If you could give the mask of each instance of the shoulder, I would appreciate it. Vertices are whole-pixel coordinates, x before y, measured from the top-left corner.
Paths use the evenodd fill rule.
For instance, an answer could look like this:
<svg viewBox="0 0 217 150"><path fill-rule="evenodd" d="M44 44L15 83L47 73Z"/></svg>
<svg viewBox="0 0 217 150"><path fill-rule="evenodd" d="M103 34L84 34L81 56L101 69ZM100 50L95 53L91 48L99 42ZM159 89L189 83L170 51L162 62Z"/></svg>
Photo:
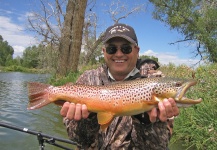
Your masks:
<svg viewBox="0 0 217 150"><path fill-rule="evenodd" d="M95 69L90 70L86 70L77 80L76 83L79 84L94 85L101 85L101 79L103 75L107 75L106 74L107 67L104 65L101 66Z"/></svg>

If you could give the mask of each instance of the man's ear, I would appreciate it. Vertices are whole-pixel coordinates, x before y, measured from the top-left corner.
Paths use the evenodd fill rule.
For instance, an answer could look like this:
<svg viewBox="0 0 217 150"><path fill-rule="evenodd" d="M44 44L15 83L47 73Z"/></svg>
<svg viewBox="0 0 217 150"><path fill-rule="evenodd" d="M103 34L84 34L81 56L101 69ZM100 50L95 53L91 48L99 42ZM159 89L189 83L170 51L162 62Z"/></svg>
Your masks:
<svg viewBox="0 0 217 150"><path fill-rule="evenodd" d="M102 47L102 52L105 53L106 49L105 47Z"/></svg>
<svg viewBox="0 0 217 150"><path fill-rule="evenodd" d="M139 59L139 54L140 48L141 47L137 46L138 52L138 57Z"/></svg>

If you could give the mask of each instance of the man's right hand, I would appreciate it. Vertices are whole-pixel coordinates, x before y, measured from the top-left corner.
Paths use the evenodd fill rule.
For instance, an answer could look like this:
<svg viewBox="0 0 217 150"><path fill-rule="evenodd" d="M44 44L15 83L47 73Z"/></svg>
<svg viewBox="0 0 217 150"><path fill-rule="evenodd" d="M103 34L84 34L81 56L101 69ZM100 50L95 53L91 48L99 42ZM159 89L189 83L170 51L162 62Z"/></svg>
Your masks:
<svg viewBox="0 0 217 150"><path fill-rule="evenodd" d="M88 110L86 105L84 104L77 104L66 102L65 102L60 111L60 114L64 117L70 120L81 120L82 118L86 119L89 115L90 114Z"/></svg>

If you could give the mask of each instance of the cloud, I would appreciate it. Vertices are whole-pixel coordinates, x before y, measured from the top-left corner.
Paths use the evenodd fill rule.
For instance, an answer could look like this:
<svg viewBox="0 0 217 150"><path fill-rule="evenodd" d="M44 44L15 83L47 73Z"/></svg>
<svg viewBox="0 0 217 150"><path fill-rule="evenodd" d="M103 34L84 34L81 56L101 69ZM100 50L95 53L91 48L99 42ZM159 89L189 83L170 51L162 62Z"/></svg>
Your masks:
<svg viewBox="0 0 217 150"><path fill-rule="evenodd" d="M14 47L13 45L14 53L13 57L16 58L18 56L22 56L23 52L25 49L25 47L16 45Z"/></svg>
<svg viewBox="0 0 217 150"><path fill-rule="evenodd" d="M3 14L12 14L13 12L8 10L0 9L0 13Z"/></svg>
<svg viewBox="0 0 217 150"><path fill-rule="evenodd" d="M170 63L172 63L178 66L179 65L180 65L184 64L188 66L192 66L198 62L200 60L194 59L185 59L179 58L176 54L172 53L167 53L169 52L163 53L154 52L153 50L148 50L143 53L139 55L141 55L152 56L157 57L160 64L166 65Z"/></svg>
<svg viewBox="0 0 217 150"><path fill-rule="evenodd" d="M32 36L27 34L27 32L25 32L25 28L17 23L14 23L13 20L9 17L4 16L0 16L0 33L5 41L6 41L13 47L15 51L15 55L17 56L18 54L19 56L23 53L20 52L23 51L23 47L25 49L26 47L37 44L37 43L36 39Z"/></svg>

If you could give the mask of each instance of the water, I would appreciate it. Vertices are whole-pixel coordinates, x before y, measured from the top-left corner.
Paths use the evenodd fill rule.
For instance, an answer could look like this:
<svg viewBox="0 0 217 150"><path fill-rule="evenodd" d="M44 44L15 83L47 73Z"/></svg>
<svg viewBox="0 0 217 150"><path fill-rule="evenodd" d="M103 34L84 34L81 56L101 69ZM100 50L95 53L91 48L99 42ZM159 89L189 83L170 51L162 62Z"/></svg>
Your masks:
<svg viewBox="0 0 217 150"><path fill-rule="evenodd" d="M47 106L37 110L27 110L28 99L27 92L27 82L33 81L42 82L46 82L49 76L48 74L35 74L14 72L10 72L6 73L0 72L0 121L24 128L24 127L35 131L40 131L43 133L62 138L68 139L68 137L64 126L62 122L62 118L59 113L60 107L53 104ZM36 136L3 127L0 126L0 150L35 150L39 149L39 144ZM45 143L45 149L52 150L57 150L61 149L51 145ZM73 148L71 145L63 144L63 145Z"/></svg>

